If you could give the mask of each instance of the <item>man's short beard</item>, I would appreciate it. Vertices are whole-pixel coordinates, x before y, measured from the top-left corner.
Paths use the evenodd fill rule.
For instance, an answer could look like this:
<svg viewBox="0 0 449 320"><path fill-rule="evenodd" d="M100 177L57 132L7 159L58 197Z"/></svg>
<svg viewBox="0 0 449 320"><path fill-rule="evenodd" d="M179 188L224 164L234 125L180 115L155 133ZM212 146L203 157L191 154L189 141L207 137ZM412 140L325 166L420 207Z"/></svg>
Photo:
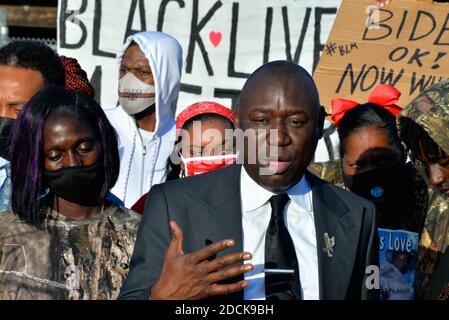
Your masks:
<svg viewBox="0 0 449 320"><path fill-rule="evenodd" d="M155 112L155 103L152 105L140 112L135 114L134 117L137 119L135 120L140 120L151 114Z"/></svg>

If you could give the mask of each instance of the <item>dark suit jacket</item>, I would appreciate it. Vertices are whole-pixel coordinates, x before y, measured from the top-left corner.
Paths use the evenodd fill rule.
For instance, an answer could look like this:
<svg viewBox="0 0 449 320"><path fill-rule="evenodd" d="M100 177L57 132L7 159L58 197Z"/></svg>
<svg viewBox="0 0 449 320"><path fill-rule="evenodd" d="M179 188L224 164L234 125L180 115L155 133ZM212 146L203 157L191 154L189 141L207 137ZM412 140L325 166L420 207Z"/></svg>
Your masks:
<svg viewBox="0 0 449 320"><path fill-rule="evenodd" d="M217 256L243 251L240 187L241 165L232 165L227 168L180 180L167 182L153 187L150 192L138 233L134 252L130 264L130 272L118 299L149 299L151 288L158 278L162 269L164 254L171 237L169 221L175 220L184 232L183 251L188 253L201 249L208 243L226 239L234 239L237 245L222 252ZM365 283L366 275L365 270L368 265L378 265L378 236L375 218L375 208L372 203L307 173L307 178L311 186L317 239L320 299L378 299L378 290L367 290ZM324 232L335 238L334 254L330 258L325 251ZM243 299L243 292L219 298Z"/></svg>

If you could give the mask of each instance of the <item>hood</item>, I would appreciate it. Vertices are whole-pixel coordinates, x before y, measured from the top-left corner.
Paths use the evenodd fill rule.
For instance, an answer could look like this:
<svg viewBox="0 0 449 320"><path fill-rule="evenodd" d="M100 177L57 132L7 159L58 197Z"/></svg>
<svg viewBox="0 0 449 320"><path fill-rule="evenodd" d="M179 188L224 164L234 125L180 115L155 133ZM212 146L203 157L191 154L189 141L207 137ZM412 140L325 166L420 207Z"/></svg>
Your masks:
<svg viewBox="0 0 449 320"><path fill-rule="evenodd" d="M411 121L422 128L442 150L449 154L449 141L448 137L449 123L449 80L439 83L424 91L410 103L399 115L397 119L398 133L408 153L410 158L414 163L416 168L428 182L427 172L411 150L417 147L416 142L411 135L407 133L407 122ZM417 277L415 284L416 295L422 298L427 296L427 287L434 271L439 262L440 255L446 251L449 244L449 202L447 198L437 192L436 188L431 188L426 210L426 217L423 229L420 236Z"/></svg>
<svg viewBox="0 0 449 320"><path fill-rule="evenodd" d="M438 145L445 153L449 154L449 140L448 136L449 124L449 80L446 80L424 91L409 104L399 115L397 119L398 129L398 133L405 146L409 156L414 163L417 160L410 151L416 142L408 139L404 124L408 121L412 121L423 129Z"/></svg>
<svg viewBox="0 0 449 320"><path fill-rule="evenodd" d="M160 134L169 120L174 121L172 114L172 108L178 96L180 84L182 65L182 48L176 39L162 32L140 32L128 37L119 55L118 60L120 64L126 50L133 41L139 46L148 60L154 77L156 94L156 101L155 105L156 111L156 120L155 133Z"/></svg>

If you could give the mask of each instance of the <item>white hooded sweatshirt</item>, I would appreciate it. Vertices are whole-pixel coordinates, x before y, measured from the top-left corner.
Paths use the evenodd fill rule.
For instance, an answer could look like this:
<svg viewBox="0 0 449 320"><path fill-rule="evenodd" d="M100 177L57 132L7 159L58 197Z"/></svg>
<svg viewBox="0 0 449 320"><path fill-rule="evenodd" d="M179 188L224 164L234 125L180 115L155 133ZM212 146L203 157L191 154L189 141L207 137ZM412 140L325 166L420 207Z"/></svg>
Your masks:
<svg viewBox="0 0 449 320"><path fill-rule="evenodd" d="M135 117L128 114L120 106L106 111L107 117L117 132L119 143L120 165L120 172L117 182L110 192L123 201L125 206L129 208L154 185L165 181L167 161L173 149L176 138L175 121L171 115L173 103L177 98L179 92L182 64L182 50L177 40L166 34L159 32L140 32L129 37L124 45L119 58L120 63L126 50L133 40L139 46L148 60L153 74L155 84L156 98L155 106L156 120L155 130L152 134L143 132L137 126ZM148 139L142 139L143 134Z"/></svg>

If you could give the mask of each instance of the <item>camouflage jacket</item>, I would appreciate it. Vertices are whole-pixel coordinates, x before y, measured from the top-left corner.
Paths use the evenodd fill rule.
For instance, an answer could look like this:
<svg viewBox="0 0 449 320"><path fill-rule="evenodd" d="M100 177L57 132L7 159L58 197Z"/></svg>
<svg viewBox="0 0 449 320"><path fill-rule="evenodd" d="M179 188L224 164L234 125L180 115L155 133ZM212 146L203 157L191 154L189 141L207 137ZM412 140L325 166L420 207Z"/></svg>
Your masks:
<svg viewBox="0 0 449 320"><path fill-rule="evenodd" d="M0 299L24 299L28 300L41 299L81 299L85 300L102 299L115 299L128 272L128 266L133 250L140 216L132 211L112 205L103 212L83 221L73 221L54 211L48 210L47 216L40 229L22 221L10 211L0 215Z"/></svg>
<svg viewBox="0 0 449 320"><path fill-rule="evenodd" d="M446 251L449 244L449 200L447 196L441 195L437 189L433 188L431 191L430 200L424 227L420 238L418 258L418 268L416 280L416 295L420 298L440 298L444 296L448 297L449 277L449 270L445 270L446 280L439 276L441 283L432 285L440 288L431 290L435 293L429 295L429 287L432 276L436 269L440 268L439 263L440 258ZM417 141L408 141L404 123L410 120L424 129L424 130L446 154L449 154L449 81L444 81L424 91L409 104L399 115L397 120L398 128L398 133L416 168L422 175L427 182L428 180L423 164L417 159L413 158L413 153L410 152L413 143L416 146Z"/></svg>

